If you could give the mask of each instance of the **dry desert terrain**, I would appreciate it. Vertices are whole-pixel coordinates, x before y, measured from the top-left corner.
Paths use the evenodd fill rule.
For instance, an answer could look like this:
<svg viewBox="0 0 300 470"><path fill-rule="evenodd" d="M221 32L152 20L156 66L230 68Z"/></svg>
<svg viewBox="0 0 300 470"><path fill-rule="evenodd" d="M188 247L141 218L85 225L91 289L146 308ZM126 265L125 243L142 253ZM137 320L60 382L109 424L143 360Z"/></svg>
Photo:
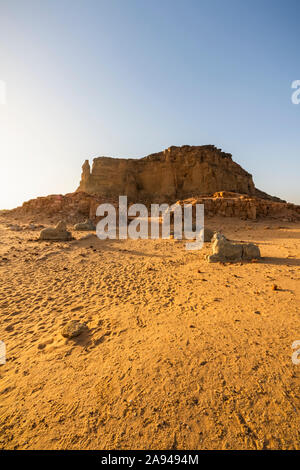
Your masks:
<svg viewBox="0 0 300 470"><path fill-rule="evenodd" d="M230 264L208 263L204 257L212 251L208 242L201 251L185 251L183 240L99 240L94 234L76 233L77 240L69 242L37 242L38 231L25 228L18 232L8 229L8 217L0 216L0 338L7 347L7 363L0 366L0 449L300 449L300 366L292 363L292 343L300 338L300 223L263 220L255 222L226 218L207 218L206 225L213 229L221 229L230 239L257 242L263 258L258 262ZM63 326L70 320L79 320L87 326L78 338L67 339L62 336Z"/></svg>

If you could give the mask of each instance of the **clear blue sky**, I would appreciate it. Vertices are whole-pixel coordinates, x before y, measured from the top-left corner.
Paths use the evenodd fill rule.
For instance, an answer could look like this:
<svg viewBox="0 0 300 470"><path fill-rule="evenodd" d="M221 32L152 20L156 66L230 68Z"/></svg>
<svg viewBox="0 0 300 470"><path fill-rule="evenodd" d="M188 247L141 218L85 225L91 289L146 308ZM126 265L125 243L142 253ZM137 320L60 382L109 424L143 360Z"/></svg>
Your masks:
<svg viewBox="0 0 300 470"><path fill-rule="evenodd" d="M300 106L291 103L291 82L300 78L300 2L296 0L180 0L0 0L0 79L7 83L7 104L0 106L0 144L1 166L0 208L10 208L39 195L72 192L78 185L83 161L100 155L140 157L173 145L192 145L213 144L233 154L233 158L252 174L257 187L269 193L300 204Z"/></svg>

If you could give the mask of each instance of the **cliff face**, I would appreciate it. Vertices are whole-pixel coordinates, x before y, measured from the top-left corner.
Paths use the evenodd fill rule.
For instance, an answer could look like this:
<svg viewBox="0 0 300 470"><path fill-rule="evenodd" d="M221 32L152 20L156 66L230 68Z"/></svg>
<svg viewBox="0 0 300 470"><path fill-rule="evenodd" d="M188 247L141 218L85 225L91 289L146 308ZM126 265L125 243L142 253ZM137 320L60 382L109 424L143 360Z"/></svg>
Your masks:
<svg viewBox="0 0 300 470"><path fill-rule="evenodd" d="M94 158L91 172L87 159L82 168L82 176L78 191L110 197L115 197L121 195L127 195L129 199L135 201L148 199L153 201L158 200L162 202L190 197L194 195L202 195L211 194L218 191L231 191L255 196L256 190L251 175L232 160L231 154L225 153L213 145L199 146L190 146L186 145L181 147L171 147L161 152L139 159L124 159L104 157Z"/></svg>
<svg viewBox="0 0 300 470"><path fill-rule="evenodd" d="M121 159L104 157L94 158L92 172L87 159L83 165L80 185L76 192L63 195L51 195L34 199L23 203L21 207L5 212L8 216L27 217L30 222L34 216L37 222L49 217L56 222L62 219L70 223L79 222L88 217L96 221L96 208L103 203L111 203L118 209L118 195L127 195L130 202L156 202L204 204L205 216L239 217L243 219L272 218L288 221L300 220L300 207L270 196L254 187L252 176L231 160L231 155L223 152L212 145L206 146L193 146L171 147L161 152L139 159Z"/></svg>

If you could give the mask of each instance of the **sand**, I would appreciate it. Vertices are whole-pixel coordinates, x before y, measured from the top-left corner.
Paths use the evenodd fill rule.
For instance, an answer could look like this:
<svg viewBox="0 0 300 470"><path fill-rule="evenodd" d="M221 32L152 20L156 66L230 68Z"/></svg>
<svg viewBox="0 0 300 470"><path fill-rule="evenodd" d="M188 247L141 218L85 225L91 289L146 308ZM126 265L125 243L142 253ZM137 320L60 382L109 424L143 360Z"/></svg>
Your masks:
<svg viewBox="0 0 300 470"><path fill-rule="evenodd" d="M231 239L258 242L263 258L259 263L209 264L204 258L212 250L209 243L200 251L189 252L184 249L184 241L168 240L143 240L101 241L92 235L87 239L68 242L35 242L39 232L28 230L13 232L7 226L8 218L0 217L0 339L7 344L7 363L0 366L0 449L300 449L300 365L293 365L291 344L300 338L300 224L267 220L256 222L217 218L206 221L208 227L219 228ZM63 326L70 320L78 320L87 326L77 338L67 339L62 336ZM76 232L77 239L87 234ZM279 290L271 290L274 283Z"/></svg>

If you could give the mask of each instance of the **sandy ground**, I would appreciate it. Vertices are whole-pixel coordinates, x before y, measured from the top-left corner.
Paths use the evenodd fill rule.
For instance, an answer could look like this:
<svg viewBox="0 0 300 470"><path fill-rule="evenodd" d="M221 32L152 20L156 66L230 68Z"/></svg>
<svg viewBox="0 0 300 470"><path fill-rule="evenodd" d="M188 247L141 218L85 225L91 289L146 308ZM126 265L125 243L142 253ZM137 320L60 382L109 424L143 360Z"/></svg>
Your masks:
<svg viewBox="0 0 300 470"><path fill-rule="evenodd" d="M263 258L259 263L237 264L208 264L204 256L212 251L207 243L201 251L189 252L184 249L184 242L175 240L101 241L96 238L65 243L34 242L39 233L32 231L13 232L6 227L7 218L0 221L0 337L7 345L7 363L0 366L0 448L15 449L300 449L300 365L292 364L292 342L300 339L300 224L265 220L258 223L231 219L213 219L205 221L208 227L221 229L232 239L258 242ZM72 340L62 338L62 326L73 318L86 323L88 329L80 336ZM278 285L279 291L271 290L274 283Z"/></svg>

